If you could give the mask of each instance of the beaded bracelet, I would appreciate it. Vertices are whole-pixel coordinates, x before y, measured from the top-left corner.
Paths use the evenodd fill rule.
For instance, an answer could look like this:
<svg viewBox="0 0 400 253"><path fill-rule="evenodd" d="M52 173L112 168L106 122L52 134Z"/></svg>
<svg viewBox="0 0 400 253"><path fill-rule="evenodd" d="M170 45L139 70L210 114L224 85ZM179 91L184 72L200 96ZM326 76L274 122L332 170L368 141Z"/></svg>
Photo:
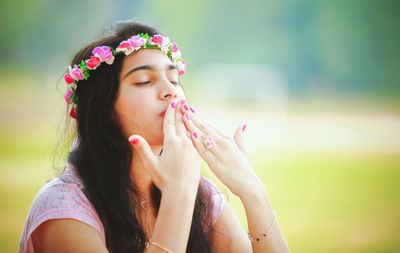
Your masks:
<svg viewBox="0 0 400 253"><path fill-rule="evenodd" d="M248 231L248 236L249 240L253 243L254 242L259 242L262 238L262 237L266 238L267 236L267 235L275 223L276 221L276 213L277 212L273 211L273 219L271 223L271 224L266 231L267 232L262 233L261 236L258 237L250 235L250 234Z"/></svg>
<svg viewBox="0 0 400 253"><path fill-rule="evenodd" d="M155 242L151 241L151 239L148 239L150 240L146 242L146 249L148 248L150 244L155 246L164 251L168 253L173 253L173 252L161 245Z"/></svg>

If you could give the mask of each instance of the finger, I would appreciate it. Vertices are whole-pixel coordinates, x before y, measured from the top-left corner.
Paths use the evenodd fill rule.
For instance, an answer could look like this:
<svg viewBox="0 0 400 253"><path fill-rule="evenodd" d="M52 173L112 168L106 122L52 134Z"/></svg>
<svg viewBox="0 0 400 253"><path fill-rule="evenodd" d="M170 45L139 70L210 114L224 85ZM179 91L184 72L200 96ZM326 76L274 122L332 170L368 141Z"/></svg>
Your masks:
<svg viewBox="0 0 400 253"><path fill-rule="evenodd" d="M197 112L195 111L193 107L188 107L185 109L186 108L181 109L181 111L184 110L183 112L188 115L189 115L192 121L196 128L207 136L214 136L215 139L219 139L223 137L223 134L222 134L201 118Z"/></svg>
<svg viewBox="0 0 400 253"><path fill-rule="evenodd" d="M193 131L191 135L191 138L192 142L202 159L208 163L213 159L214 159L214 155L205 147L203 143L200 139L200 133L197 131Z"/></svg>
<svg viewBox="0 0 400 253"><path fill-rule="evenodd" d="M198 129L191 120L192 118L192 114L188 111L186 111L183 116L183 121L187 131L191 133L195 132L193 131L198 131Z"/></svg>
<svg viewBox="0 0 400 253"><path fill-rule="evenodd" d="M179 136L186 135L186 129L183 120L183 115L181 109L184 105L185 107L186 101L184 100L180 100L175 111L175 126L176 134Z"/></svg>
<svg viewBox="0 0 400 253"><path fill-rule="evenodd" d="M187 128L189 132L198 131L199 133L199 138L205 147L207 152L211 152L216 156L222 155L224 152L224 148L230 145L231 142L230 139L233 139L224 135L219 132L210 125L201 120L196 112L193 107L189 107L189 109L186 108L186 112L184 116L184 121ZM196 119L198 119L198 125L196 125ZM213 146L219 146L218 148Z"/></svg>
<svg viewBox="0 0 400 253"><path fill-rule="evenodd" d="M186 112L184 116L184 120L186 128L187 128L188 132L192 133L192 137L196 137L196 141L198 142L196 148L203 158L204 160L206 154L212 154L215 156L221 155L221 151L223 151L216 147L213 146L217 145L215 141L212 147L207 148L207 144L208 140L206 139L210 137L210 136L203 133L194 125L190 118L191 118L191 114L190 112ZM193 143L195 144L194 140Z"/></svg>
<svg viewBox="0 0 400 253"><path fill-rule="evenodd" d="M207 137L206 133L204 133L198 129L192 121L192 114L190 111L186 111L184 115L183 116L183 121L186 128L189 133L197 132L197 138L201 141Z"/></svg>
<svg viewBox="0 0 400 253"><path fill-rule="evenodd" d="M177 105L177 102L175 101L171 101L171 102L167 108L166 112L165 112L163 124L164 139L168 139L168 138L176 135L175 126L175 113Z"/></svg>
<svg viewBox="0 0 400 253"><path fill-rule="evenodd" d="M236 130L234 134L234 139L237 145L242 152L249 158L249 154L247 150L247 148L244 139L244 131L246 130L247 126L247 124L241 124Z"/></svg>
<svg viewBox="0 0 400 253"><path fill-rule="evenodd" d="M146 168L148 169L151 176L154 179L158 177L158 173L156 169L158 163L158 159L154 154L151 149L150 146L144 138L139 135L131 135L128 140L132 144L135 149L136 153L140 156Z"/></svg>

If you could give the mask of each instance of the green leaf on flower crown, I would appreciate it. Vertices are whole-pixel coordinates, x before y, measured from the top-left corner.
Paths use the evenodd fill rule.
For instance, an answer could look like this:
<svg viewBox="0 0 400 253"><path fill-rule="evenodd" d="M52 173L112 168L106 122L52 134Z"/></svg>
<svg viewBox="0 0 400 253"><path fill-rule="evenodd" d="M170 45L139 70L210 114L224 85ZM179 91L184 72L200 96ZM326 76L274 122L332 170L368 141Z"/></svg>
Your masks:
<svg viewBox="0 0 400 253"><path fill-rule="evenodd" d="M86 80L90 77L90 73L89 75L88 70L86 70L83 72L85 79Z"/></svg>
<svg viewBox="0 0 400 253"><path fill-rule="evenodd" d="M82 60L80 64L78 64L79 69L84 73L87 69L87 68L86 64L84 60Z"/></svg>
<svg viewBox="0 0 400 253"><path fill-rule="evenodd" d="M75 95L71 95L70 97L70 101L74 104L78 104L78 97Z"/></svg>
<svg viewBox="0 0 400 253"><path fill-rule="evenodd" d="M147 48L152 49L159 49L161 48L157 45L148 44Z"/></svg>
<svg viewBox="0 0 400 253"><path fill-rule="evenodd" d="M146 39L146 41L148 41L150 37L148 33L141 33L138 35L142 38Z"/></svg>

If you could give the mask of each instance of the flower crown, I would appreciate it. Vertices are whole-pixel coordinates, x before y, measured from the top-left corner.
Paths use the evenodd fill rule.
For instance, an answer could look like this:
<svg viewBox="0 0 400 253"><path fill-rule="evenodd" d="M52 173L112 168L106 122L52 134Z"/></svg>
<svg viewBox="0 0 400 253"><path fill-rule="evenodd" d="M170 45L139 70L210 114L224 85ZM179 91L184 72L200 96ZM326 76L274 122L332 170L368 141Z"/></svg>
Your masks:
<svg viewBox="0 0 400 253"><path fill-rule="evenodd" d="M185 62L181 55L176 43L170 41L168 37L158 34L151 36L147 33L141 33L136 35L135 35L128 39L121 42L115 49L108 46L103 46L95 47L92 52L93 55L87 60L82 60L80 64L71 66L68 66L68 71L64 75L64 79L68 86L68 88L64 96L65 101L69 104L73 104L70 114L71 118L76 118L76 106L78 103L78 99L76 95L77 82L81 80L87 80L90 76L89 72L99 67L104 62L110 65L114 62L115 55L123 53L127 56L143 48L152 49L159 49L167 55L171 59L173 64L177 67L179 76L185 74Z"/></svg>

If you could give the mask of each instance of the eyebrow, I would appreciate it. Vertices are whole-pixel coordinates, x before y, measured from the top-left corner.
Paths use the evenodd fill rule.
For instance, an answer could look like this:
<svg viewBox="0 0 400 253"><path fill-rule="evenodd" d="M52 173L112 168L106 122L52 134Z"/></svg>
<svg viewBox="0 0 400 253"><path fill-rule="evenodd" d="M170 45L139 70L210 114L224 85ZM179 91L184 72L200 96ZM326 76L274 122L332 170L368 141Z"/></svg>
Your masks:
<svg viewBox="0 0 400 253"><path fill-rule="evenodd" d="M136 71L143 70L150 70L154 71L158 69L156 66L152 65L143 65L134 68L130 70L124 75L122 79L126 78L129 75ZM176 66L172 64L169 64L165 66L165 70L169 71L170 70L177 70L177 66Z"/></svg>

